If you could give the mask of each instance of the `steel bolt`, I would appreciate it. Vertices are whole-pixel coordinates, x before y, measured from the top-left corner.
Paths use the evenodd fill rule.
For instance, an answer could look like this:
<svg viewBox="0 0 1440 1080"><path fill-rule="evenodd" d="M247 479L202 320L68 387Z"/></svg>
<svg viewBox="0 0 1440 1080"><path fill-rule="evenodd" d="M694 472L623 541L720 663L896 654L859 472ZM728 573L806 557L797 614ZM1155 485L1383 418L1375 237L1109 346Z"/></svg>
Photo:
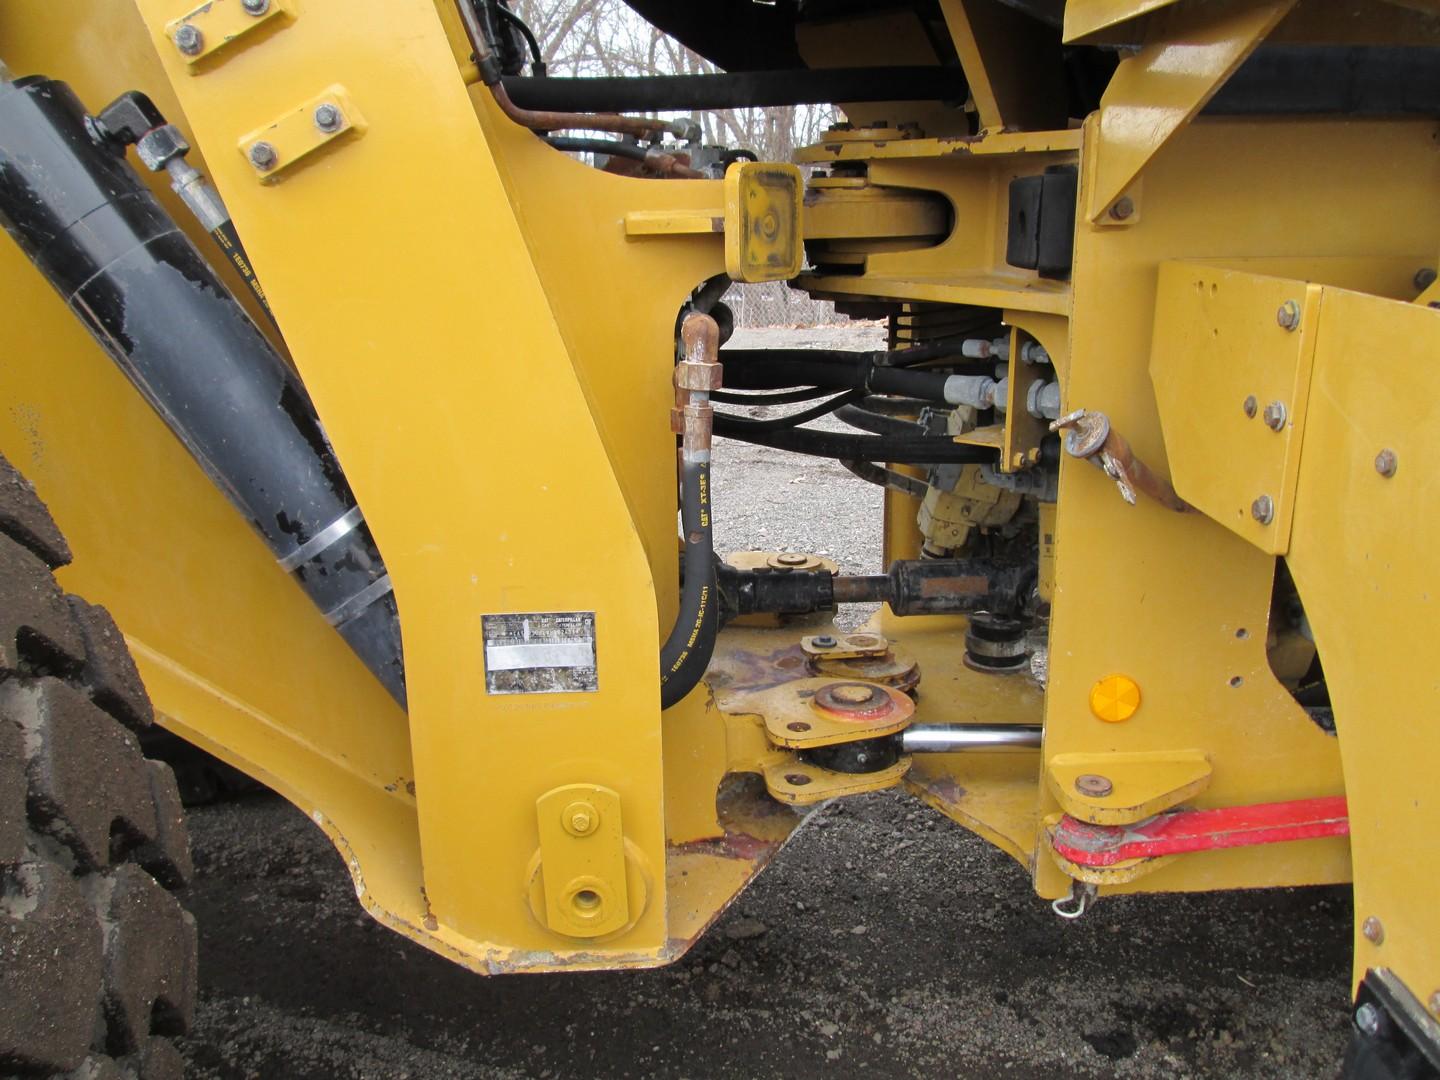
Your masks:
<svg viewBox="0 0 1440 1080"><path fill-rule="evenodd" d="M1129 196L1122 196L1110 207L1109 216L1115 221L1123 221L1133 216L1135 209L1133 199Z"/></svg>
<svg viewBox="0 0 1440 1080"><path fill-rule="evenodd" d="M1113 790L1113 783L1109 778L1096 774L1082 774L1075 779L1075 787L1078 792L1083 795L1100 798L1110 795Z"/></svg>
<svg viewBox="0 0 1440 1080"><path fill-rule="evenodd" d="M828 649L835 648L837 644L835 637L828 635L821 635L815 637L812 642L813 646L820 649Z"/></svg>
<svg viewBox="0 0 1440 1080"><path fill-rule="evenodd" d="M792 786L805 786L811 783L811 777L805 774L797 773L791 773L784 776L785 781Z"/></svg>
<svg viewBox="0 0 1440 1080"><path fill-rule="evenodd" d="M274 146L267 142L261 141L252 145L249 152L249 159L254 167L261 171L268 171L274 168L278 160L278 154Z"/></svg>
<svg viewBox="0 0 1440 1080"><path fill-rule="evenodd" d="M1375 468L1382 477L1389 478L1394 476L1398 467L1398 459L1393 450L1386 448L1381 450L1375 459Z"/></svg>
<svg viewBox="0 0 1440 1080"><path fill-rule="evenodd" d="M1241 406L1247 418L1253 419L1257 413L1258 407L1258 403L1255 395L1248 395Z"/></svg>
<svg viewBox="0 0 1440 1080"><path fill-rule="evenodd" d="M1284 403L1277 400L1267 404L1263 412L1262 417L1267 427L1276 432L1280 432L1285 426L1288 416L1288 411Z"/></svg>
<svg viewBox="0 0 1440 1080"><path fill-rule="evenodd" d="M1300 309L1298 303L1293 300L1287 300L1279 308L1277 314L1277 321L1280 326L1288 331L1294 331L1300 325Z"/></svg>
<svg viewBox="0 0 1440 1080"><path fill-rule="evenodd" d="M572 831L581 835L589 833L593 826L593 821L590 815L583 811L579 811L571 815L569 823Z"/></svg>
<svg viewBox="0 0 1440 1080"><path fill-rule="evenodd" d="M1362 922L1362 934L1371 944L1379 945L1383 943L1385 936L1384 928L1380 918L1373 916L1369 916Z"/></svg>
<svg viewBox="0 0 1440 1080"><path fill-rule="evenodd" d="M175 46L183 55L194 56L201 52L204 46L203 34L193 25L186 23L177 28L172 39Z"/></svg>
<svg viewBox="0 0 1440 1080"><path fill-rule="evenodd" d="M242 0L242 8L249 14L253 16L258 17L267 13L270 7L270 0Z"/></svg>
<svg viewBox="0 0 1440 1080"><path fill-rule="evenodd" d="M315 125L319 130L325 133L332 133L339 129L343 122L343 115L336 105L329 103L323 103L315 109L313 117Z"/></svg>
<svg viewBox="0 0 1440 1080"><path fill-rule="evenodd" d="M1262 494L1252 502L1251 515L1256 521L1263 525L1268 525L1273 521L1274 513L1274 506L1272 498L1267 494Z"/></svg>
<svg viewBox="0 0 1440 1080"><path fill-rule="evenodd" d="M1367 1002L1359 1006L1354 1013L1354 1021L1357 1027L1366 1035L1372 1037L1376 1036L1380 1028L1380 1014L1373 1004Z"/></svg>
<svg viewBox="0 0 1440 1080"><path fill-rule="evenodd" d="M776 561L782 565L787 566L800 566L808 562L808 556L801 553L782 553L776 556Z"/></svg>
<svg viewBox="0 0 1440 1080"><path fill-rule="evenodd" d="M787 724L787 729L793 732L801 733L810 730L812 725L803 721L794 721Z"/></svg>
<svg viewBox="0 0 1440 1080"><path fill-rule="evenodd" d="M1423 291L1431 285L1437 280L1437 271L1433 268L1426 267L1418 270L1414 276L1413 282L1416 289Z"/></svg>

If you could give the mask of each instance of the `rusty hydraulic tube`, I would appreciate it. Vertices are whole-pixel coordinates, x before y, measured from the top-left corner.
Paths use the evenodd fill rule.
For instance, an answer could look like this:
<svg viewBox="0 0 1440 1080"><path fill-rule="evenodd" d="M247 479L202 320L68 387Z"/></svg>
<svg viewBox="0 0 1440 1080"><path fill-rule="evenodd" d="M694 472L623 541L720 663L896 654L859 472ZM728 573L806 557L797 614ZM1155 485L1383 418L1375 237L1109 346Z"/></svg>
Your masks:
<svg viewBox="0 0 1440 1080"><path fill-rule="evenodd" d="M719 624L719 609L715 577L709 478L713 411L708 396L721 385L721 368L718 362L719 328L713 317L693 311L683 322L681 336L684 359L676 365L674 379L676 408L672 411L672 428L680 437L681 512L683 531L683 586L677 618L660 652L661 708L669 708L684 698L700 681L713 653Z"/></svg>
<svg viewBox="0 0 1440 1080"><path fill-rule="evenodd" d="M519 107L511 99L502 82L500 67L470 0L457 0L458 10L473 52L481 80L490 90L499 108L512 121L535 132L549 132L569 129L613 132L641 137L670 133L682 138L688 138L696 133L694 121L667 121L655 118L638 118L605 113L576 113L530 110Z"/></svg>
<svg viewBox="0 0 1440 1080"><path fill-rule="evenodd" d="M1131 505L1135 505L1137 490L1169 509L1182 513L1191 511L1192 507L1179 496L1168 481L1148 468L1134 453L1128 441L1113 429L1105 413L1080 409L1051 422L1051 432L1065 432L1064 444L1066 452L1075 457L1092 461L1115 481L1122 497Z"/></svg>

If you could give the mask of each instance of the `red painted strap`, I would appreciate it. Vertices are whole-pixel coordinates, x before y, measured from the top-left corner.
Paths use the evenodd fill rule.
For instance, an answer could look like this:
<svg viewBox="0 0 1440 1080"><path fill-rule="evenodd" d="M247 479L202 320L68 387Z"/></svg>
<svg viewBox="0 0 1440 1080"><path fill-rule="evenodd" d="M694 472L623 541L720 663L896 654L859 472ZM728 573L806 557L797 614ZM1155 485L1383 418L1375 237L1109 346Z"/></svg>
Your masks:
<svg viewBox="0 0 1440 1080"><path fill-rule="evenodd" d="M1107 866L1137 858L1148 858L1190 852L1349 834L1348 810L1344 796L1339 796L1203 810L1171 810L1127 826L1090 825L1067 815L1052 830L1052 847L1061 857L1080 866Z"/></svg>

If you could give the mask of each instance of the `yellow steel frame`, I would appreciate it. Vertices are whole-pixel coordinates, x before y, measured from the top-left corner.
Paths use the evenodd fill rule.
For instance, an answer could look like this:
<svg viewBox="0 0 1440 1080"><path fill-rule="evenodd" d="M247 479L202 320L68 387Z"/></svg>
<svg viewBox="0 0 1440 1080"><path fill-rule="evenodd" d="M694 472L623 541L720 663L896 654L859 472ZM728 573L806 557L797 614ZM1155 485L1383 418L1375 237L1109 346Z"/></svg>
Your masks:
<svg viewBox="0 0 1440 1080"><path fill-rule="evenodd" d="M727 630L704 688L661 717L654 649L677 608L671 376L675 314L692 287L726 268L722 184L622 178L578 165L504 118L476 77L448 0L308 0L192 63L166 36L185 3L135 2L0 10L0 45L10 67L68 79L91 107L138 86L185 126L235 216L286 340L387 560L401 613L409 688L408 716L376 685L12 246L0 247L0 279L32 318L11 326L0 447L35 480L76 547L66 585L113 608L167 724L269 782L313 816L345 852L362 904L392 927L481 972L644 966L677 957L774 853L800 819L780 803L807 801L767 712L795 705L776 685L807 676L796 627ZM1292 1L1070 3L1067 34L1139 33L1143 40L1083 128L1035 130L1043 111L1014 77L1009 15L987 0L945 0L942 9L972 86L980 134L856 129L799 152L799 161L863 163L866 173L816 184L802 228L813 244L839 243L849 272L801 276L820 296L988 307L1055 361L1067 409L1097 409L1198 512L1122 502L1111 479L1082 460L1062 461L1059 504L1043 514L1042 588L1053 601L1047 687L983 675L958 664L963 619L879 617L876 627L927 674L914 718L929 723L1044 723L1041 752L921 758L829 791L898 784L1017 858L1045 898L1064 896L1075 870L1050 857L1044 825L1060 813L1120 824L1173 805L1222 806L1347 793L1354 837L1190 854L1107 878L1102 891L1191 890L1347 880L1354 866L1359 914L1384 921L1383 943L1357 937L1357 972L1382 962L1423 992L1440 982L1439 938L1426 930L1427 816L1440 740L1415 719L1435 710L1428 492L1436 312L1416 301L1415 273L1440 251L1439 162L1430 123L1196 119L1206 100L1267 33L1333 32L1323 17ZM479 632L482 614L594 610L600 686L595 694L487 696ZM1008 182L1060 163L1080 169L1073 275L1060 282L1005 263ZM1269 669L1265 646L1277 556L1285 557L1306 605L1337 710L1339 740L1318 729ZM280 176L259 178L243 151L251 139L329 93L364 125L324 141L296 127L300 152ZM916 500L886 495L886 556L914 556ZM1248 384L1287 403L1289 426L1263 436L1233 398ZM1140 688L1134 714L1102 720L1089 701L1105 678ZM1244 520L1245 495L1265 488L1280 509L1270 525ZM1011 423L986 437L1029 459L1036 433ZM1111 775L1117 794L1101 801L1075 791L1079 772ZM1292 334L1257 315L1294 296L1299 320ZM1373 468L1381 448L1398 455L1392 477ZM1396 665L1399 625L1412 663ZM597 907L563 907L588 890Z"/></svg>

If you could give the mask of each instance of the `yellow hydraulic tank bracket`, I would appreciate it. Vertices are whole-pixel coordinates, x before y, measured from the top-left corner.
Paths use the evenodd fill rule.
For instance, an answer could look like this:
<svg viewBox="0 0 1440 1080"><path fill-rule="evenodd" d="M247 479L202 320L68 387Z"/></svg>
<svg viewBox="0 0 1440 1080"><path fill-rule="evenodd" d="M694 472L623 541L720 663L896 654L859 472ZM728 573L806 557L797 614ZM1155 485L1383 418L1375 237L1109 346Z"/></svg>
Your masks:
<svg viewBox="0 0 1440 1080"><path fill-rule="evenodd" d="M556 788L541 796L536 803L540 842L540 866L543 877L546 925L555 932L574 937L598 937L617 931L631 922L620 798L614 790L596 785L578 784Z"/></svg>
<svg viewBox="0 0 1440 1080"><path fill-rule="evenodd" d="M787 280L799 275L803 264L802 217L803 179L797 166L789 164L749 162L737 162L728 168L724 181L725 209L725 253L727 274L736 281L759 282Z"/></svg>

